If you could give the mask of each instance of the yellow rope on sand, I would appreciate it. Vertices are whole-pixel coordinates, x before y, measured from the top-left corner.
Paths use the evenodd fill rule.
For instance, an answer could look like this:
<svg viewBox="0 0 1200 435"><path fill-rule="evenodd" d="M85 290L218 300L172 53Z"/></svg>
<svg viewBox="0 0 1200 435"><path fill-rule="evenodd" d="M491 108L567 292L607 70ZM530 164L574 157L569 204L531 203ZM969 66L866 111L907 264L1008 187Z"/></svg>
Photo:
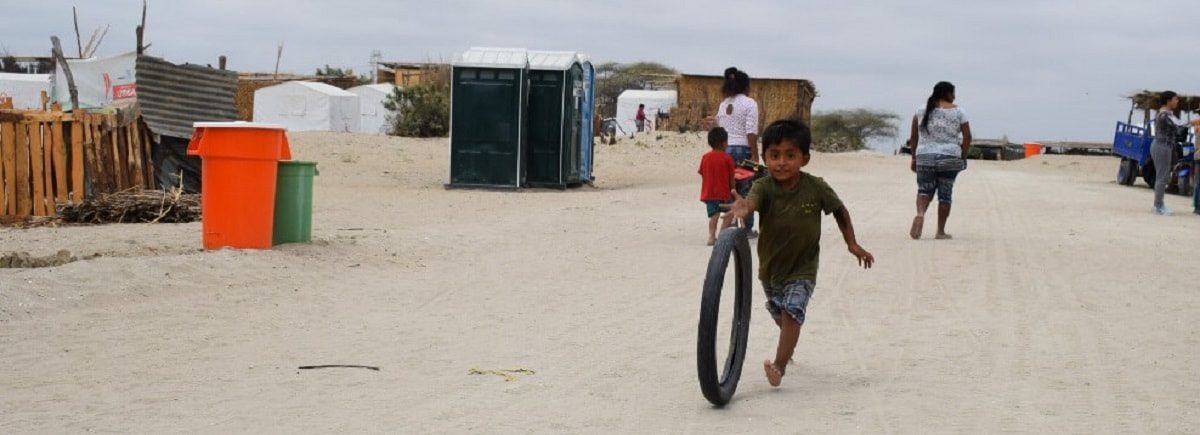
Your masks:
<svg viewBox="0 0 1200 435"><path fill-rule="evenodd" d="M504 378L506 382L511 382L517 380L517 375L532 375L536 373L535 371L523 368L511 369L483 370L475 368L471 368L468 373L471 375L486 375L488 374L500 376Z"/></svg>

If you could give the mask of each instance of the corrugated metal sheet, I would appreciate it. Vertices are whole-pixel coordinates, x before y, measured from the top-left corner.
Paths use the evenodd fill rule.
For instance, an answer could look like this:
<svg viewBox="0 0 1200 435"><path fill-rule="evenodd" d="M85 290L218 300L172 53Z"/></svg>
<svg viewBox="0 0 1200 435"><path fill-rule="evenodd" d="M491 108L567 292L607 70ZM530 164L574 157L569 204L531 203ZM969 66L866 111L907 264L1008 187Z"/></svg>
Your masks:
<svg viewBox="0 0 1200 435"><path fill-rule="evenodd" d="M139 56L136 62L137 97L145 122L155 134L190 139L195 122L237 121L237 114L234 102L237 90L238 76L235 71L224 71L197 65L175 65L158 58L147 56Z"/></svg>
<svg viewBox="0 0 1200 435"><path fill-rule="evenodd" d="M524 69L528 67L529 63L527 50L515 48L495 48L473 47L459 57L452 66L515 69Z"/></svg>

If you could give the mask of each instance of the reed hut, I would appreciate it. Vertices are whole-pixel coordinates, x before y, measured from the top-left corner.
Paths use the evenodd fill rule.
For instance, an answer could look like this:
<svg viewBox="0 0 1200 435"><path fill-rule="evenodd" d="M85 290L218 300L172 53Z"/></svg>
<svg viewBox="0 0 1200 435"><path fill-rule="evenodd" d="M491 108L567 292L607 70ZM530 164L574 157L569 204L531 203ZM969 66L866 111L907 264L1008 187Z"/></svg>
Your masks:
<svg viewBox="0 0 1200 435"><path fill-rule="evenodd" d="M785 118L799 118L807 124L811 122L812 104L817 94L814 84L810 81L802 79L752 78L749 96L758 101L760 114L759 125L763 126L772 121ZM716 75L698 75L682 74L677 79L678 103L670 115L670 128L682 131L690 131L703 129L703 117L714 115L724 97L721 91L724 78Z"/></svg>

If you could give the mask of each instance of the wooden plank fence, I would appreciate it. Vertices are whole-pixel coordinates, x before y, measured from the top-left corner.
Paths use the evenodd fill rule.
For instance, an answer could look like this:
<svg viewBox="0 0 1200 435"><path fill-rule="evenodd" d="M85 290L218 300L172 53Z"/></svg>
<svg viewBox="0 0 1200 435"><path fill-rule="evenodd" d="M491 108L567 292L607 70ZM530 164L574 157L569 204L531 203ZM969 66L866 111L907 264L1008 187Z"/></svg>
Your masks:
<svg viewBox="0 0 1200 435"><path fill-rule="evenodd" d="M78 110L73 113L64 113L56 106L47 111L11 109L11 101L0 100L0 216L54 216L56 203L78 202L93 195L153 187L153 170L150 135L136 107L100 112L89 112Z"/></svg>

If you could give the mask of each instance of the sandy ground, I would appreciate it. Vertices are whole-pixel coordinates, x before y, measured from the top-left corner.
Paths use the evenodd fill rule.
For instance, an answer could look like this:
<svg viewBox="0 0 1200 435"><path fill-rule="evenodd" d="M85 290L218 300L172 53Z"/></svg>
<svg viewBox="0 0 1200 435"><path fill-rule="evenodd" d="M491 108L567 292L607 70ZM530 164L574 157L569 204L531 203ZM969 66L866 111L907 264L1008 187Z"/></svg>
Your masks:
<svg viewBox="0 0 1200 435"><path fill-rule="evenodd" d="M319 161L313 243L263 252L200 252L200 224L118 225L0 231L0 251L99 253L102 257L49 269L0 269L0 433L883 433L949 432L1194 433L1200 431L1200 250L1200 220L1184 197L1168 196L1177 217L1153 216L1149 188L1116 186L1114 158L1045 156L1019 162L972 162L957 185L951 242L907 238L915 186L905 158L868 153L816 154L808 170L830 182L849 206L863 245L877 255L877 268L863 272L846 252L832 219L826 219L820 279L797 354L781 389L767 386L759 361L773 354L776 334L757 292L746 369L733 403L716 410L699 394L694 357L701 282L708 256L695 167L704 148L698 135L604 145L597 151L597 185L572 191L445 191L446 141L325 134L292 134L294 156ZM469 371L520 368L535 371L507 382L500 376ZM299 365L362 364L382 369L297 370Z"/></svg>

